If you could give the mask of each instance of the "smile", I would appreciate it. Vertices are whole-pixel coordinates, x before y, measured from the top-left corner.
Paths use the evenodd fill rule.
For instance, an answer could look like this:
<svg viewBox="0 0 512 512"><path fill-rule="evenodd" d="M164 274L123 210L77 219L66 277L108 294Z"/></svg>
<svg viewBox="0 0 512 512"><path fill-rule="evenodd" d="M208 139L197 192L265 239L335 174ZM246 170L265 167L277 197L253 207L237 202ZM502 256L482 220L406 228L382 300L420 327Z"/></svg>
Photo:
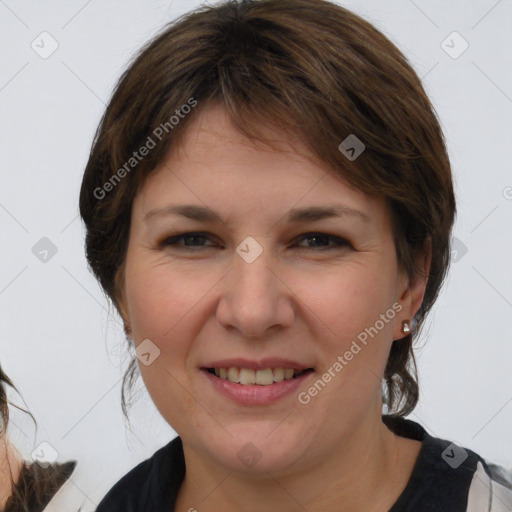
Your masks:
<svg viewBox="0 0 512 512"><path fill-rule="evenodd" d="M225 380L243 385L252 385L267 386L287 380L290 380L298 377L304 373L313 369L300 370L289 368L284 368L280 367L255 370L250 368L244 368L230 367L228 368L208 368L207 371L219 378Z"/></svg>
<svg viewBox="0 0 512 512"><path fill-rule="evenodd" d="M242 366L213 366L211 367L202 367L200 373L206 377L208 384L208 388L212 389L215 393L238 404L246 406L269 405L288 396L292 396L297 393L300 386L315 373L313 368L293 368L281 366L273 366L254 368L249 368Z"/></svg>

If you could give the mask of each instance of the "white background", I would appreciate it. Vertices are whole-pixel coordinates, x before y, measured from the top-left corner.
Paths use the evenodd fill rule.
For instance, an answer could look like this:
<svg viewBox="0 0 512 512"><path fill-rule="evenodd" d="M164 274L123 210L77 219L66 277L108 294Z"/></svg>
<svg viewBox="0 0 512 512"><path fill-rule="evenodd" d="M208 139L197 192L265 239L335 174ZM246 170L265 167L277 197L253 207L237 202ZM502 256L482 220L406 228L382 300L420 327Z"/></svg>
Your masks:
<svg viewBox="0 0 512 512"><path fill-rule="evenodd" d="M0 224L0 364L16 384L38 424L37 430L25 414L13 413L10 435L26 457L41 441L47 441L58 451L61 460L77 459L83 475L75 482L90 502L95 505L115 480L176 435L159 417L144 391L131 413L132 431L125 431L120 406L120 380L126 363L125 342L119 320L87 269L83 246L84 232L78 216L78 194L93 135L113 87L132 54L170 20L199 4L194 1L40 1L0 0ZM450 439L501 465L512 467L512 170L510 151L512 140L512 0L391 1L356 0L342 3L372 22L400 47L421 77L439 115L446 136L456 184L458 215L454 234L468 250L454 265L417 350L422 400L411 417L434 435ZM48 59L42 59L30 46L43 30L51 34L60 46ZM455 30L470 44L462 55L454 60L440 44ZM44 236L57 246L58 253L45 264L35 257L31 248ZM451 36L448 42L459 50L461 42Z"/></svg>

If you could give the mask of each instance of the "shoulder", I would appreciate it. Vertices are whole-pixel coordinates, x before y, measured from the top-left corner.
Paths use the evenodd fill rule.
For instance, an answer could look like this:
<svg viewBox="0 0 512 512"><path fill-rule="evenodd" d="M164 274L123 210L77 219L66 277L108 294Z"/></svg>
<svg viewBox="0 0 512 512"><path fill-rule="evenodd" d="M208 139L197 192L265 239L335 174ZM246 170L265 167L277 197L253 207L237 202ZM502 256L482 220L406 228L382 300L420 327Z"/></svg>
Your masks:
<svg viewBox="0 0 512 512"><path fill-rule="evenodd" d="M438 512L512 512L512 475L500 467L487 462L478 454L451 441L431 436L417 423L400 418L386 418L385 422L396 434L421 441L422 447L408 485L390 512L434 510Z"/></svg>
<svg viewBox="0 0 512 512"><path fill-rule="evenodd" d="M156 512L164 509L174 500L185 473L183 450L181 439L177 437L165 446L157 451L153 456L139 464L119 480L109 491L97 507L96 512L136 512L144 510L152 510Z"/></svg>
<svg viewBox="0 0 512 512"><path fill-rule="evenodd" d="M495 512L508 512L512 511L512 471L508 471L497 465L489 463L480 457L479 458L471 483L468 494L468 505L467 512L478 512L482 511Z"/></svg>

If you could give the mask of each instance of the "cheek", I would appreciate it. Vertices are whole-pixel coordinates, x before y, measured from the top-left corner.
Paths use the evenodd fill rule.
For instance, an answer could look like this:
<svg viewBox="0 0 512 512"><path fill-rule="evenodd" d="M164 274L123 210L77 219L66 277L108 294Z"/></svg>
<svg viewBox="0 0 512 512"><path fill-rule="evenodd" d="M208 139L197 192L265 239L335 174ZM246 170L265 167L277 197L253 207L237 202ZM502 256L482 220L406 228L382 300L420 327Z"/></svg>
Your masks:
<svg viewBox="0 0 512 512"><path fill-rule="evenodd" d="M128 312L136 340L143 338L150 338L158 344L180 328L189 314L200 302L212 286L210 277L202 277L196 274L192 275L187 269L176 269L167 263L153 264L149 262L137 265L128 261L126 271L126 293Z"/></svg>
<svg viewBox="0 0 512 512"><path fill-rule="evenodd" d="M321 331L315 334L315 343L320 346L323 354L319 378L330 370L328 379L332 378L332 382L329 386L330 391L324 395L325 407L335 415L340 404L353 412L362 410L380 395L380 380L377 376L382 374L387 360L393 332L393 318L397 315L393 307L395 292L392 267L385 269L381 266L354 264L342 271L320 280L316 280L313 288L315 295L310 294L311 309L319 316L315 323ZM335 400L328 400L330 393L336 396Z"/></svg>
<svg viewBox="0 0 512 512"><path fill-rule="evenodd" d="M184 272L172 271L165 264L153 265L139 261L136 266L127 261L126 272L126 295L128 311L134 339L137 344L146 339L151 340L159 349L159 355L149 366L138 362L140 373L151 399L161 414L175 429L181 430L191 427L187 412L195 411L197 404L192 395L183 391L183 384L187 378L186 362L195 330L191 313L206 291L198 280L190 279Z"/></svg>
<svg viewBox="0 0 512 512"><path fill-rule="evenodd" d="M334 272L319 279L310 279L307 283L303 283L301 298L318 317L317 323L323 324L327 332L344 344L351 340L366 328L374 325L376 321L392 307L395 295L394 274L390 268L386 269L375 265L352 264L337 272ZM392 327L389 321L383 331L387 331Z"/></svg>

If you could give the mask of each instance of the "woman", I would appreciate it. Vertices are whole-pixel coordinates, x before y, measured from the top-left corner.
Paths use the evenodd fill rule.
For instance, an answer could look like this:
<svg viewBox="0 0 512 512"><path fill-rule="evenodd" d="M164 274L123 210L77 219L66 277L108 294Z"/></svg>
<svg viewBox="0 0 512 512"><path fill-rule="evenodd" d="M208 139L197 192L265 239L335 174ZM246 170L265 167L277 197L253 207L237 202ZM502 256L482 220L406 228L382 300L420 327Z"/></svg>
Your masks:
<svg viewBox="0 0 512 512"><path fill-rule="evenodd" d="M134 379L137 365L153 402L179 436L121 479L101 502L97 511L163 511L274 510L456 511L509 510L512 505L511 485L476 453L428 435L421 426L404 418L419 401L412 344L437 296L448 267L455 206L450 166L438 120L416 74L398 49L370 24L343 8L322 0L228 1L192 12L171 25L144 48L121 78L98 129L82 183L79 208L86 227L86 252L92 270L120 313L137 357L126 373L126 390Z"/></svg>
<svg viewBox="0 0 512 512"><path fill-rule="evenodd" d="M7 512L37 512L42 511L47 512L63 510L58 506L63 504L62 498L65 494L65 484L76 466L76 462L72 461L62 464L55 464L41 465L37 462L29 463L25 462L20 454L9 441L6 436L9 417L9 403L7 399L5 385L15 389L11 381L0 366L0 420L2 427L0 434L0 510Z"/></svg>

